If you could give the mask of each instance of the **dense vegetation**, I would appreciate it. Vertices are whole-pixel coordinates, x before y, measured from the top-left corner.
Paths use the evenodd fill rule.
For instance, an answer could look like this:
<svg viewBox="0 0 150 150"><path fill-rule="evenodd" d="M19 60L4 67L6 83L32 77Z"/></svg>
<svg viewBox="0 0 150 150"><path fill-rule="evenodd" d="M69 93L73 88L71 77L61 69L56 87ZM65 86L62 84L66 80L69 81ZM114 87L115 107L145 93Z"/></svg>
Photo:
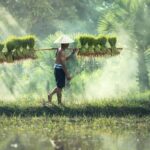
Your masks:
<svg viewBox="0 0 150 150"><path fill-rule="evenodd" d="M149 73L146 63L147 58L149 59L145 53L145 51L149 51L150 42L149 38L150 38L149 34L150 34L149 28L150 26L148 18L149 18L150 14L150 1L148 0L139 1L137 0L133 1L127 0L118 0L113 7L111 7L109 11L100 18L98 30L106 34L109 33L115 33L119 32L124 33L123 31L124 31L129 35L132 45L132 50L135 46L137 51L138 57L138 70L139 70L138 74L139 86L141 90L145 90L150 88L149 82L148 71Z"/></svg>
<svg viewBox="0 0 150 150"><path fill-rule="evenodd" d="M5 7L8 12L17 20L23 29L28 33L36 34L39 37L43 38L47 37L50 33L54 33L57 31L61 31L67 33L81 32L85 32L96 33L97 27L97 23L101 13L100 12L103 8L107 9L112 2L109 0L106 1L102 0L96 0L92 1L88 0L82 0L78 1L74 0L70 1L71 0L59 0L55 1L49 0L45 0L42 2L39 0L25 0L27 1L21 0L17 1L5 0L1 0L0 5Z"/></svg>

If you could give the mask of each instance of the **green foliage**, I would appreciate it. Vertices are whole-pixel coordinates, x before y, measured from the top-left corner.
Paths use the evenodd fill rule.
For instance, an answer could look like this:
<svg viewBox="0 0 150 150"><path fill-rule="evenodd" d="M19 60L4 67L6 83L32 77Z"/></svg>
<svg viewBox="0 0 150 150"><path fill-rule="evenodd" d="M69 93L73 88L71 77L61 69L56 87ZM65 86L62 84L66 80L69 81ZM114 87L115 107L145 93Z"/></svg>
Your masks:
<svg viewBox="0 0 150 150"><path fill-rule="evenodd" d="M128 34L128 42L129 42L136 47L137 51L136 50L138 57L138 71L139 69L138 76L138 80L141 88L140 89L141 91L146 89L150 89L148 73L148 69L146 64L144 52L149 48L150 43L149 39L150 39L149 21L148 19L150 15L150 1L148 0L122 0L118 0L109 10L100 17L98 28L98 32L104 34L115 34L113 33L123 35L119 34L123 31ZM113 41L109 43L113 46Z"/></svg>
<svg viewBox="0 0 150 150"><path fill-rule="evenodd" d="M56 33L54 32L61 31L66 33L83 32L96 33L97 23L98 19L101 14L100 9L103 8L107 7L112 3L111 1L97 0L88 1L84 0L77 1L75 0L69 1L71 0L63 0L59 1L45 0L41 2L41 0L36 0L36 4L34 0L26 0L28 1L21 0L17 1L7 0L7 2L4 0L0 0L0 4L5 7L7 11L11 14L22 27L23 28L25 27L28 32L32 33L37 35L42 39L46 37L51 33ZM103 5L103 2L105 2L105 5ZM25 25L28 24L28 26Z"/></svg>
<svg viewBox="0 0 150 150"><path fill-rule="evenodd" d="M3 52L4 47L4 43L0 43L0 62L3 62L5 60L5 56Z"/></svg>
<svg viewBox="0 0 150 150"><path fill-rule="evenodd" d="M116 37L109 37L108 39L109 45L110 43L111 48L115 48L116 47L117 39Z"/></svg>
<svg viewBox="0 0 150 150"><path fill-rule="evenodd" d="M97 35L93 36L95 35L81 34L77 36L75 40L77 44L75 45L79 46L79 45L81 46L80 49L79 53L92 53L93 55L97 55L99 52L99 54L102 53L102 54L107 53L105 54L109 53L109 50L107 46L106 45L108 41L111 45L111 49L112 48L116 46L117 39L118 38L114 37L109 38L109 42L107 36L101 35L95 36Z"/></svg>
<svg viewBox="0 0 150 150"><path fill-rule="evenodd" d="M29 35L31 36L28 36L26 37L28 45L29 48L32 49L34 48L35 44L35 36Z"/></svg>
<svg viewBox="0 0 150 150"><path fill-rule="evenodd" d="M87 35L82 36L82 34L79 38L79 40L81 44L81 46L84 46L89 42L87 41L88 37Z"/></svg>
<svg viewBox="0 0 150 150"><path fill-rule="evenodd" d="M7 50L8 53L12 53L13 50L20 48L21 44L19 39L15 37L9 37L6 42L6 46Z"/></svg>
<svg viewBox="0 0 150 150"><path fill-rule="evenodd" d="M6 61L11 62L14 60L22 59L27 58L33 58L35 55L35 51L34 49L36 37L32 35L28 35L28 36L19 37L13 36L9 37L6 41L5 44L6 42L6 47L7 51L6 52L5 51ZM3 44L1 47L4 46Z"/></svg>
<svg viewBox="0 0 150 150"><path fill-rule="evenodd" d="M0 51L1 53L4 47L4 44L2 43L0 43Z"/></svg>
<svg viewBox="0 0 150 150"><path fill-rule="evenodd" d="M19 39L21 39L21 45L23 49L27 49L28 44L28 40L27 37L23 37Z"/></svg>
<svg viewBox="0 0 150 150"><path fill-rule="evenodd" d="M103 48L107 47L106 46L107 41L107 37L103 36L99 36L98 38L97 36L97 44L98 44Z"/></svg>

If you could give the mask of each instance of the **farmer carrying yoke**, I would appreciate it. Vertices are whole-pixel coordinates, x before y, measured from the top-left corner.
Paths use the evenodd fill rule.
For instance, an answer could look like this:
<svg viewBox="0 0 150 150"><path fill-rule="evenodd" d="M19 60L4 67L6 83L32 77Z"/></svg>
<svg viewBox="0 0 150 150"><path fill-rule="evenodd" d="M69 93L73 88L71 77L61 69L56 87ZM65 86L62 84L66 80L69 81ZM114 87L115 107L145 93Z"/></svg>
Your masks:
<svg viewBox="0 0 150 150"><path fill-rule="evenodd" d="M74 53L78 50L77 49L73 49L73 51L70 55L66 57L65 52L65 48L66 50L69 46L69 43L73 43L74 41L69 37L65 35L63 35L63 36L56 40L55 43L57 43L61 44L61 47L57 49L56 58L54 66L54 72L56 84L56 86L48 95L48 102L51 103L52 101L52 97L54 94L58 94L57 95L58 104L62 104L62 90L65 86L65 80L66 78L69 82L71 79L71 77L67 69L66 65L66 61L70 58L71 58L71 55L76 54Z"/></svg>

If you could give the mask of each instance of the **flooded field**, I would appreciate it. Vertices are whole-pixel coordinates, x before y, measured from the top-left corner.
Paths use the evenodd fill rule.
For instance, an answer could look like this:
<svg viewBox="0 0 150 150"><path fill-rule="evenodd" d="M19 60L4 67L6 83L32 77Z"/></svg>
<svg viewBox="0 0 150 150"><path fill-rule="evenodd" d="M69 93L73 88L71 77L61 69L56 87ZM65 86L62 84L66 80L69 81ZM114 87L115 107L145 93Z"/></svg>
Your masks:
<svg viewBox="0 0 150 150"><path fill-rule="evenodd" d="M122 131L124 132L119 134L114 132L112 133L103 133L89 135L85 133L85 134L81 136L75 133L75 132L70 135L64 135L66 134L60 135L60 133L56 133L56 135L47 134L45 137L44 135L25 133L19 134L1 135L0 148L0 150L16 150L14 149L23 150L35 150L33 149L40 150L149 150L150 144L150 135L148 132L145 136L140 133L136 132L126 132Z"/></svg>
<svg viewBox="0 0 150 150"><path fill-rule="evenodd" d="M86 103L70 105L69 104L64 107L53 106L47 107L42 107L39 103L31 101L28 104L26 101L9 103L1 102L0 107L0 150L68 150L149 150L150 144L150 109L150 105L149 98L146 100L135 100L129 101L125 100L104 102L98 102Z"/></svg>

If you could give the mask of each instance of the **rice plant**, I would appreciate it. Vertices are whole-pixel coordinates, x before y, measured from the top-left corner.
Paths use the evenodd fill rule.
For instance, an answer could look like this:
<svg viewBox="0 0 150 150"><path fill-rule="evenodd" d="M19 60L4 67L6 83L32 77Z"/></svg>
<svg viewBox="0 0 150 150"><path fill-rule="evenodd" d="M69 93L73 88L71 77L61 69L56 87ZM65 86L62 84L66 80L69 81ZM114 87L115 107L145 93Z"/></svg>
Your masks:
<svg viewBox="0 0 150 150"><path fill-rule="evenodd" d="M82 35L78 36L77 43L80 43L81 47L80 53L81 52L82 54L84 50L85 53L87 53L95 55L102 53L106 53L109 51L105 51L108 49L106 45L107 41L107 37L105 36L100 35L96 36L92 35L88 35L80 34ZM87 45L88 43L88 47L87 49Z"/></svg>
<svg viewBox="0 0 150 150"><path fill-rule="evenodd" d="M111 48L116 48L117 38L115 37L109 37L108 39L109 45L110 43Z"/></svg>
<svg viewBox="0 0 150 150"><path fill-rule="evenodd" d="M0 62L3 62L5 60L5 56L3 52L4 47L4 43L0 43Z"/></svg>
<svg viewBox="0 0 150 150"><path fill-rule="evenodd" d="M102 48L102 49L106 48L107 38L108 37L102 36L98 36L97 39L97 44L99 44Z"/></svg>
<svg viewBox="0 0 150 150"><path fill-rule="evenodd" d="M1 53L4 47L4 44L2 43L0 43L0 51Z"/></svg>
<svg viewBox="0 0 150 150"><path fill-rule="evenodd" d="M32 35L27 35L29 36L24 37L24 41L23 41L25 46L26 44L27 46L24 50L25 54L27 58L33 58L35 54L34 45L35 47L35 41L36 37Z"/></svg>
<svg viewBox="0 0 150 150"><path fill-rule="evenodd" d="M28 47L31 49L33 49L35 45L35 39L36 37L32 35L27 36L26 38L28 42Z"/></svg>
<svg viewBox="0 0 150 150"><path fill-rule="evenodd" d="M13 56L13 51L20 46L19 45L19 44L16 37L14 35L13 37L9 37L6 42L6 46L7 50L6 56L7 62L12 62L13 61L13 57L12 54Z"/></svg>
<svg viewBox="0 0 150 150"><path fill-rule="evenodd" d="M95 47L95 52L97 52L97 53L101 52L101 47L98 43Z"/></svg>
<svg viewBox="0 0 150 150"><path fill-rule="evenodd" d="M11 61L21 59L28 58L33 58L35 56L35 52L34 48L35 44L35 36L29 35L30 36L16 37L14 36L7 39L6 44L7 51L6 56L8 62L13 62Z"/></svg>
<svg viewBox="0 0 150 150"><path fill-rule="evenodd" d="M109 37L108 39L109 45L110 43L111 50L113 54L118 54L118 52L116 48L117 38L115 37Z"/></svg>

